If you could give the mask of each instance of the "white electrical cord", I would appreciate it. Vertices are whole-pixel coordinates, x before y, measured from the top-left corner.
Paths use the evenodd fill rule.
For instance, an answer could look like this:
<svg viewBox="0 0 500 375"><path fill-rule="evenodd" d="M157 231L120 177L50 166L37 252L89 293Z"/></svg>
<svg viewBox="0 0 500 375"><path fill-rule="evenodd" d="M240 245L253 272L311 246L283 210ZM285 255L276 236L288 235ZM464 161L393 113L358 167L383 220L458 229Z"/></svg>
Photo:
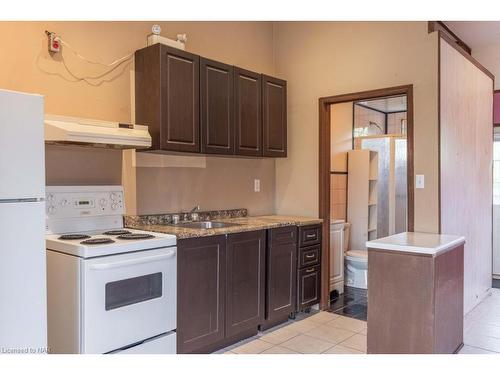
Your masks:
<svg viewBox="0 0 500 375"><path fill-rule="evenodd" d="M64 46L68 48L77 57L82 60L91 64L99 65L107 67L111 67L122 62L131 58L134 54L133 52L120 58L115 60L112 62L108 64L103 63L96 61L94 61L80 54L68 43L59 36L55 38Z"/></svg>
<svg viewBox="0 0 500 375"><path fill-rule="evenodd" d="M105 71L96 75L79 76L70 69L62 52L61 53L61 61L67 73L70 75L71 79L66 78L62 74L49 72L40 67L39 62L40 54L37 58L37 64L38 68L48 74L57 75L70 82L79 82L83 81L92 86L99 86L105 83L113 81L119 76L124 73L126 67L134 55L133 52L118 59L108 64L92 60L78 53L70 44L63 40L60 36L56 36L56 40L62 45L69 50L79 59L84 61L89 64L98 65L108 68L110 68ZM124 68L117 74L109 78L104 78L121 66Z"/></svg>

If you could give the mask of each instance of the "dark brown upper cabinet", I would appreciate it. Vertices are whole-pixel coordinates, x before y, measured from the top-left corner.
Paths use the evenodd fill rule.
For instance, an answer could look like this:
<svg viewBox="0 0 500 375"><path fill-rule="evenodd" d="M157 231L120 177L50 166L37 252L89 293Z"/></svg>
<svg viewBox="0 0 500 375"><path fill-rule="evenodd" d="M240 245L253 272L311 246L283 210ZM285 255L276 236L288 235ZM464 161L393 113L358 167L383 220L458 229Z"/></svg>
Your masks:
<svg viewBox="0 0 500 375"><path fill-rule="evenodd" d="M200 59L201 115L201 149L202 153L224 154L234 154L234 117L233 94L234 87L233 80L233 67L223 63L203 58Z"/></svg>
<svg viewBox="0 0 500 375"><path fill-rule="evenodd" d="M235 122L235 154L247 156L262 156L262 105L261 96L262 92L261 83L261 74L236 67L234 69L234 100Z"/></svg>
<svg viewBox="0 0 500 375"><path fill-rule="evenodd" d="M287 157L287 110L286 81L201 57L197 55L161 44L154 45L135 51L135 122L148 126L152 139L152 146L149 151L171 151L255 157Z"/></svg>
<svg viewBox="0 0 500 375"><path fill-rule="evenodd" d="M152 149L157 150L193 152L200 152L199 90L200 58L196 55L160 44L156 44L135 52L135 85L136 123L148 125L152 138Z"/></svg>
<svg viewBox="0 0 500 375"><path fill-rule="evenodd" d="M262 122L263 126L263 156L270 157L287 157L287 108L286 81L265 75L262 75L262 106L263 118Z"/></svg>

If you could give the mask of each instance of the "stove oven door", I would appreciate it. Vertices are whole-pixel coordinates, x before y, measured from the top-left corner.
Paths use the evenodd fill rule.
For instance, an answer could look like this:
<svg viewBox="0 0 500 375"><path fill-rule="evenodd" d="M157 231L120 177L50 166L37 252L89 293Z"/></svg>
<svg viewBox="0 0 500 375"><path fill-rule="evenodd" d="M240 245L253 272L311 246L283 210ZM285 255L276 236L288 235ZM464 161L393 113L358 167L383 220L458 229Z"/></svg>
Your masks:
<svg viewBox="0 0 500 375"><path fill-rule="evenodd" d="M82 284L83 288L83 322L82 348L84 353L105 353L131 345L161 334L169 332L176 328L176 247L165 248L90 259L84 261L84 268Z"/></svg>

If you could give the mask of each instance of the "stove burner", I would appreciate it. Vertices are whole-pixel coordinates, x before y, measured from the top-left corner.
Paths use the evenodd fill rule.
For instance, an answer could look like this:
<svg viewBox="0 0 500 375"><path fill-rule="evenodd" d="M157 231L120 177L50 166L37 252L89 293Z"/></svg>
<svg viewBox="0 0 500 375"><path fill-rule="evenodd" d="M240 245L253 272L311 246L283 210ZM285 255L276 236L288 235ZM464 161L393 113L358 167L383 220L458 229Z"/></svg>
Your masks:
<svg viewBox="0 0 500 375"><path fill-rule="evenodd" d="M57 238L60 240L78 240L91 238L91 236L83 234L66 234L65 235L61 235L61 236Z"/></svg>
<svg viewBox="0 0 500 375"><path fill-rule="evenodd" d="M127 234L121 235L117 237L118 239L129 240L143 239L154 238L155 236L150 234L144 233L129 233L131 234Z"/></svg>
<svg viewBox="0 0 500 375"><path fill-rule="evenodd" d="M85 240L79 243L89 245L93 245L106 244L112 243L116 242L109 238L94 238L92 239Z"/></svg>
<svg viewBox="0 0 500 375"><path fill-rule="evenodd" d="M103 235L116 235L116 236L120 235L131 234L131 232L127 230L111 230L103 233Z"/></svg>

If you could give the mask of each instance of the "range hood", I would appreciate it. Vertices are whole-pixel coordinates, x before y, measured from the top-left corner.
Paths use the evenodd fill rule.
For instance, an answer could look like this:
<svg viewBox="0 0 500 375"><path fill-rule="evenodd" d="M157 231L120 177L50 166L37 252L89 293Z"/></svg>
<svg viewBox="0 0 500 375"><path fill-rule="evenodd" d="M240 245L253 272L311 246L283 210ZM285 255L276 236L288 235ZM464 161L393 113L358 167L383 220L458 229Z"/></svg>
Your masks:
<svg viewBox="0 0 500 375"><path fill-rule="evenodd" d="M147 126L139 125L88 119L51 115L45 115L45 142L49 144L65 144L96 147L123 149L143 149L151 147L151 138Z"/></svg>

